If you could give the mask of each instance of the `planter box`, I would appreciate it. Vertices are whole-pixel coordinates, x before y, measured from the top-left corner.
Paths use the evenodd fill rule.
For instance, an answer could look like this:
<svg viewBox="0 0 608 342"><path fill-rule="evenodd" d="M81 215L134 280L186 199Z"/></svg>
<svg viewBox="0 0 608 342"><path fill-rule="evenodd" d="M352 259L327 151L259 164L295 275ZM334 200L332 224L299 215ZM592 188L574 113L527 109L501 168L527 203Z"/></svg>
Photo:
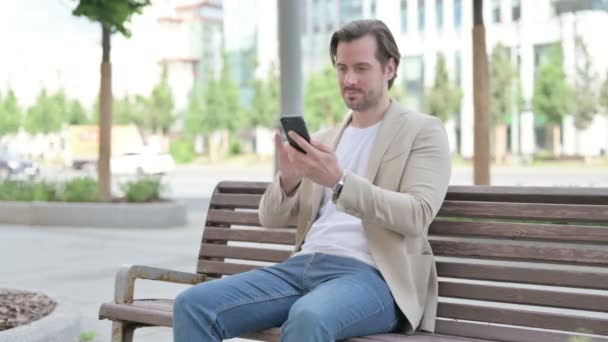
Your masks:
<svg viewBox="0 0 608 342"><path fill-rule="evenodd" d="M187 224L186 208L183 204L175 202L139 203L77 203L55 202L0 202L0 224L41 225L57 226L98 227L161 227L182 226Z"/></svg>

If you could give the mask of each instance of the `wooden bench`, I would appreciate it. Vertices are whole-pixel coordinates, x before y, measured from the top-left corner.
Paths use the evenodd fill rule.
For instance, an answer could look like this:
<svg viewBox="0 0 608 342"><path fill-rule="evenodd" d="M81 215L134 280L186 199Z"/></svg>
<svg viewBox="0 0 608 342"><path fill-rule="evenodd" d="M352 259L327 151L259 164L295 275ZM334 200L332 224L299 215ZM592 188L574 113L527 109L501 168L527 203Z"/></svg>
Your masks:
<svg viewBox="0 0 608 342"><path fill-rule="evenodd" d="M374 341L583 341L608 340L608 189L451 186L438 216L431 226L429 233L440 278L438 314L435 334L420 333L410 337L394 333L349 339L353 342ZM222 182L216 188L211 199L202 238L196 272L192 274L140 266L126 266L117 274L114 302L101 305L99 318L113 320L113 341L131 341L135 328L149 326L172 326L172 299L152 299L138 300L133 298L135 278L193 284L283 261L288 258L295 239L294 228L276 229L261 229L257 213L260 198L269 183L251 182ZM279 341L279 329L275 328L242 337L260 340Z"/></svg>

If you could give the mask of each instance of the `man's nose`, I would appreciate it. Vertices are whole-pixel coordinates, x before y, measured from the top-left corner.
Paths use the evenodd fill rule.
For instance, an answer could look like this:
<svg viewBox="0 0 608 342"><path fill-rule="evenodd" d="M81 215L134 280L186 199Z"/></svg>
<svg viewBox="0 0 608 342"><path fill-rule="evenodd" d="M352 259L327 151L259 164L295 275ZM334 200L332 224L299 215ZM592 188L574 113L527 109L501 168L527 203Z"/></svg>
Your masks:
<svg viewBox="0 0 608 342"><path fill-rule="evenodd" d="M358 77L352 72L348 72L345 74L344 81L345 85L349 86L352 85L356 85L358 80Z"/></svg>

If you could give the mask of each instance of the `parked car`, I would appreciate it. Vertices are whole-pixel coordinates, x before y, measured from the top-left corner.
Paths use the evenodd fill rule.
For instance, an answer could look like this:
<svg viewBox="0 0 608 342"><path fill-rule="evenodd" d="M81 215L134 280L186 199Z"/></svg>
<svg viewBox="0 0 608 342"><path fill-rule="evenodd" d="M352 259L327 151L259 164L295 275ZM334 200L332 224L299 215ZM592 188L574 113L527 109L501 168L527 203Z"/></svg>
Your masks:
<svg viewBox="0 0 608 342"><path fill-rule="evenodd" d="M35 162L26 159L11 151L5 150L0 150L0 180L5 179L13 179L32 180L38 177L40 173L39 166Z"/></svg>
<svg viewBox="0 0 608 342"><path fill-rule="evenodd" d="M171 155L164 153L157 153L146 151L139 152L131 152L116 156L111 158L111 170L112 174L125 175L164 175L171 172L175 169L175 163L173 158Z"/></svg>

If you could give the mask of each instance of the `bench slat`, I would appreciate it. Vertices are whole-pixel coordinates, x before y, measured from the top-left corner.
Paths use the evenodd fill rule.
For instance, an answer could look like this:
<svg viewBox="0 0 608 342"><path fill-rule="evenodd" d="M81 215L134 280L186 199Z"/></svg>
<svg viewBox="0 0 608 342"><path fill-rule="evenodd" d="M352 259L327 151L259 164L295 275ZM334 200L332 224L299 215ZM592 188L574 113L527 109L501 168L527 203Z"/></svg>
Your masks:
<svg viewBox="0 0 608 342"><path fill-rule="evenodd" d="M265 230L257 229L259 230L250 230L234 228L226 228L206 227L203 236L204 241L214 240L233 241L247 242L266 243L276 244L293 245L295 244L295 232L276 231L267 229Z"/></svg>
<svg viewBox="0 0 608 342"><path fill-rule="evenodd" d="M506 286L471 284L440 281L439 286L439 296L444 297L458 298L518 304L526 304L553 307L604 312L608 312L608 296L591 294L575 293L542 289L536 289L516 288Z"/></svg>
<svg viewBox="0 0 608 342"><path fill-rule="evenodd" d="M602 248L581 247L577 248L571 247L564 247L520 245L514 243L508 244L504 244L483 242L454 241L436 240L430 236L430 243L435 255L448 256L464 257L519 260L537 262L550 262L575 263L593 265L608 265L608 249Z"/></svg>
<svg viewBox="0 0 608 342"><path fill-rule="evenodd" d="M469 201L510 202L530 203L583 204L604 205L608 204L608 188L579 187L550 187L492 186L471 186L453 185L448 188L445 200Z"/></svg>
<svg viewBox="0 0 608 342"><path fill-rule="evenodd" d="M438 305L437 317L485 322L523 326L575 332L583 332L593 334L608 335L608 318L594 317L585 317L563 314L542 312L508 308L496 307L489 307L472 304L461 304L441 302Z"/></svg>
<svg viewBox="0 0 608 342"><path fill-rule="evenodd" d="M560 221L565 222L581 222L608 223L608 207L600 205L578 205L556 204L520 203L501 203L479 202L455 201L445 201L437 215L441 217L445 216L474 218L490 218L532 220Z"/></svg>
<svg viewBox="0 0 608 342"><path fill-rule="evenodd" d="M570 225L560 225L529 223L503 222L465 221L436 220L430 225L429 232L430 235L442 235L455 236L504 238L513 239L522 239L571 242L600 243L608 243L608 227L596 226Z"/></svg>
<svg viewBox="0 0 608 342"><path fill-rule="evenodd" d="M209 244L204 243L201 245L199 257L203 258L208 257L238 259L271 262L281 262L287 259L291 255L291 251L278 250L258 248L232 246Z"/></svg>
<svg viewBox="0 0 608 342"><path fill-rule="evenodd" d="M262 195L246 194L225 194L217 193L212 196L210 204L210 209L215 208L230 208L234 209L236 208L249 209L258 209Z"/></svg>
<svg viewBox="0 0 608 342"><path fill-rule="evenodd" d="M125 304L105 303L101 305L99 312L99 319L108 319L120 321L135 322L155 326L159 326L172 327L172 312L173 300L158 299L152 300L135 300L133 303ZM151 305L150 302L158 302ZM164 309L160 308L167 307Z"/></svg>
<svg viewBox="0 0 608 342"><path fill-rule="evenodd" d="M222 181L217 185L216 190L221 193L227 193L250 194L255 194L262 195L270 184L271 183L265 182L239 181Z"/></svg>
<svg viewBox="0 0 608 342"><path fill-rule="evenodd" d="M220 209L210 209L207 214L206 220L208 224L212 223L229 225L233 224L238 225L254 226L257 227L261 226L258 216L258 212L246 212L230 210Z"/></svg>
<svg viewBox="0 0 608 342"><path fill-rule="evenodd" d="M254 269L258 268L261 266L246 264L240 264L228 262L224 262L209 260L199 260L197 264L197 273L210 274L225 275L229 275L236 274L248 271Z"/></svg>
<svg viewBox="0 0 608 342"><path fill-rule="evenodd" d="M570 270L550 269L541 269L521 266L499 265L487 265L464 262L459 262L443 261L437 260L436 265L439 276L464 279L497 281L502 282L511 282L531 284L581 288L605 290L608 290L608 273L606 270L588 271Z"/></svg>
<svg viewBox="0 0 608 342"><path fill-rule="evenodd" d="M579 334L564 332L547 331L511 326L488 325L487 323L480 323L442 319L437 319L435 333L457 336L462 336L492 340L524 342L536 341L553 342L576 341L592 341L589 338L582 338ZM595 338L593 341L599 340L608 341L608 338Z"/></svg>

